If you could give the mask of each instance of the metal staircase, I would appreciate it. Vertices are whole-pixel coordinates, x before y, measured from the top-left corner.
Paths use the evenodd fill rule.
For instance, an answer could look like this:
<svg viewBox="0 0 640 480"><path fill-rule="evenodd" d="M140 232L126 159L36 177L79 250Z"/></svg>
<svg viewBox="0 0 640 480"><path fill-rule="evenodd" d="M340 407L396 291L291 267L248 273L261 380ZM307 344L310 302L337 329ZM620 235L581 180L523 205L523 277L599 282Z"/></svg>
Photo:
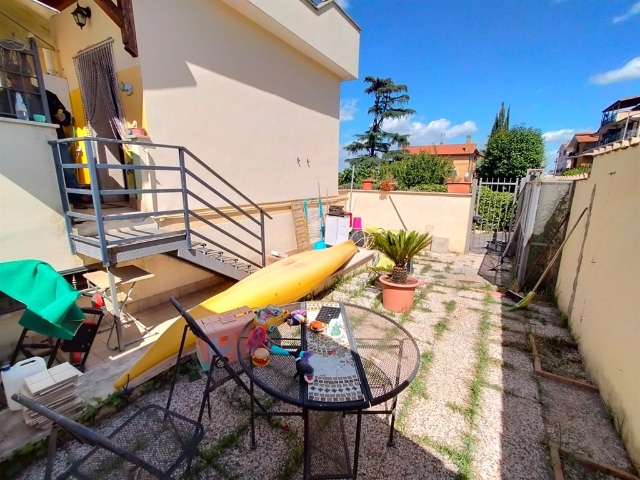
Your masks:
<svg viewBox="0 0 640 480"><path fill-rule="evenodd" d="M84 137L50 141L52 148L71 251L99 260L106 268L123 262L158 254L170 254L218 274L239 280L265 265L266 258L264 232L266 219L272 217L185 147L123 140ZM179 195L182 208L177 209L107 214L101 200L105 197L115 195ZM151 179L158 172L175 172L174 185L166 188L156 188L155 181L147 188L104 189L100 187L99 172L105 170L132 171ZM133 153L136 148L173 149L177 152L176 165L158 165L147 163ZM121 164L97 163L94 151L109 144L116 144L134 161ZM63 169L88 168L91 190L69 188L65 185ZM60 148L84 143L88 164L62 164ZM93 213L83 213L71 210L68 200L68 193L92 196ZM183 228L176 230L159 227L156 219L169 216L182 216ZM212 211L238 234L206 217ZM245 203L245 208L230 200L230 195L239 198ZM210 228L216 234L203 233L201 228ZM198 221L203 227L194 228L191 223ZM190 201L197 204L197 209L189 206Z"/></svg>

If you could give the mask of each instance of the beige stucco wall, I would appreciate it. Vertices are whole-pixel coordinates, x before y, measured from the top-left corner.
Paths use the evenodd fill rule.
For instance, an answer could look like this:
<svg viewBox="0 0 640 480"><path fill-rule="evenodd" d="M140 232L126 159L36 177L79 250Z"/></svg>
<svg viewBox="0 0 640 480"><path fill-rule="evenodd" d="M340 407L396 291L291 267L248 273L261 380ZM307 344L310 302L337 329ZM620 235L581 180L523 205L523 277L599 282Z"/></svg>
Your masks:
<svg viewBox="0 0 640 480"><path fill-rule="evenodd" d="M622 427L622 437L636 465L640 465L640 298L640 257L638 253L640 234L640 138L636 145L595 156L590 179L577 181L569 224L573 225L585 207L589 207L593 197L592 207L567 243L562 255L557 285L559 308L569 315L571 329L577 340L588 371L598 386L605 402L613 411Z"/></svg>
<svg viewBox="0 0 640 480"><path fill-rule="evenodd" d="M250 20L220 0L191 0L187 10L178 2L158 2L151 0L137 0L134 4L149 134L153 142L184 145L257 203L290 200L318 195L318 183L323 195L337 193L340 80L338 76ZM156 164L177 164L177 153L157 148L152 155ZM182 204L179 195L158 197L158 207L174 208ZM158 172L158 184L166 187L176 185L178 178L173 172ZM217 205L225 204L194 183L193 189ZM220 184L187 159L187 164L212 185ZM233 201L245 202L232 195Z"/></svg>
<svg viewBox="0 0 640 480"><path fill-rule="evenodd" d="M468 234L471 199L471 194L459 194L416 192L393 192L388 195L382 195L380 191L368 191L360 190L350 193L353 217L362 217L363 226L373 226L388 229L403 229L398 213L401 217L408 230L415 230L421 232L428 232L436 237L449 238L449 252L464 253ZM396 204L397 214L390 199Z"/></svg>
<svg viewBox="0 0 640 480"><path fill-rule="evenodd" d="M0 261L6 261L24 259L39 259L51 264L58 270L70 269L82 265L81 261L71 253L66 230L51 149L47 142L57 138L54 125L0 118Z"/></svg>
<svg viewBox="0 0 640 480"><path fill-rule="evenodd" d="M345 80L358 78L360 29L343 9L336 2L331 1L315 6L308 0L221 0L286 42L331 70Z"/></svg>

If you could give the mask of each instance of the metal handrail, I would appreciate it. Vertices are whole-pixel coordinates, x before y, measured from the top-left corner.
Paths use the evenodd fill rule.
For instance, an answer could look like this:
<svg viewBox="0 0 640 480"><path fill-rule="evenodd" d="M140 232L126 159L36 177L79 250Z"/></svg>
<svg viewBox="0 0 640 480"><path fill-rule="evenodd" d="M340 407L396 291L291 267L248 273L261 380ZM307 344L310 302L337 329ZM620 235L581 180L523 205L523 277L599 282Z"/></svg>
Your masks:
<svg viewBox="0 0 640 480"><path fill-rule="evenodd" d="M104 221L183 214L187 246L192 247L191 234L257 267L264 266L266 258L265 245L265 217L272 219L270 215L184 146L94 137L73 137L48 141L52 147L67 229L72 251L76 253L75 245L72 240L81 240L95 245L96 241L89 241L89 237L83 237L73 233L71 218L97 222L98 237L103 265L108 266L110 262L107 247L123 244L134 240L106 240ZM179 166L169 166L118 164L98 164L94 159L92 142L104 144L135 145L146 147L174 149L178 151ZM109 215L103 215L100 202L101 195L146 194L159 194L161 193L181 193L183 204L182 209ZM180 188L129 188L117 190L99 188L97 177L98 170L112 170L127 171L177 171L180 175ZM94 215L70 211L67 193L84 195L89 193L85 190L66 187L63 173L65 169L88 169L91 182L91 194L93 202ZM262 266L255 262L214 241L200 233L191 230L189 217L193 217L252 251L262 255ZM260 249L256 248L214 224L189 208L188 201L190 196L250 235L260 242ZM260 227L260 234L255 233L227 214L187 188L187 175ZM250 205L256 209L260 220L206 182L185 166L185 153L195 162ZM75 142L84 142L87 158L93 159L85 164L62 164L60 154L60 146ZM154 238L159 234L151 234L142 238Z"/></svg>

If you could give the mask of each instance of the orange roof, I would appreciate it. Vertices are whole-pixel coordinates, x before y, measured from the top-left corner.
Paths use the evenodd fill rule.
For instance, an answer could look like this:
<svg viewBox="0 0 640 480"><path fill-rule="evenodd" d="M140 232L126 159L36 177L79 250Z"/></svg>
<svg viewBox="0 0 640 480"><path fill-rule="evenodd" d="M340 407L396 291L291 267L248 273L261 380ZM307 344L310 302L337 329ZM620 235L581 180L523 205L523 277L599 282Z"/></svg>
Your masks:
<svg viewBox="0 0 640 480"><path fill-rule="evenodd" d="M579 133L575 135L576 141L576 142L581 143L589 143L596 142L599 140L599 136L597 135L586 133Z"/></svg>
<svg viewBox="0 0 640 480"><path fill-rule="evenodd" d="M431 154L435 153L446 156L451 155L469 155L475 153L477 148L476 143L464 143L462 144L445 144L418 146L409 146L404 148L412 154L418 154L421 150Z"/></svg>

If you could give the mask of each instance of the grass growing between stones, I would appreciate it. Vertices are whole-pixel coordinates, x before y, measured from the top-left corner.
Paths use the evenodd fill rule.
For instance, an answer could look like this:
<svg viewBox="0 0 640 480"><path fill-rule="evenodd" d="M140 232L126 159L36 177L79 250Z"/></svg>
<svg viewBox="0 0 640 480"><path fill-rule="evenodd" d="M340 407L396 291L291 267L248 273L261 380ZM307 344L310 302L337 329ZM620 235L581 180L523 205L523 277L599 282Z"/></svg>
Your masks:
<svg viewBox="0 0 640 480"><path fill-rule="evenodd" d="M402 431L404 429L409 410L416 398L427 398L427 393L423 383L433 361L433 354L429 351L421 353L420 361L420 365L418 373L413 381L407 389L408 393L396 417L396 422L398 426L398 429Z"/></svg>
<svg viewBox="0 0 640 480"><path fill-rule="evenodd" d="M488 349L488 335L491 329L491 324L490 320L491 314L489 307L494 301L490 294L486 294L483 300L483 309L478 331L478 336L475 348L476 362L473 379L470 385L470 393L468 405L464 407L456 404L448 404L448 408L463 414L470 429L464 438L462 448L456 449L432 440L428 436L421 439L423 444L448 457L456 466L459 472L458 479L463 480L471 480L475 478L473 472L473 451L476 439L474 434L477 424L477 420L482 392L482 388L491 388L486 380L487 369L491 361Z"/></svg>

